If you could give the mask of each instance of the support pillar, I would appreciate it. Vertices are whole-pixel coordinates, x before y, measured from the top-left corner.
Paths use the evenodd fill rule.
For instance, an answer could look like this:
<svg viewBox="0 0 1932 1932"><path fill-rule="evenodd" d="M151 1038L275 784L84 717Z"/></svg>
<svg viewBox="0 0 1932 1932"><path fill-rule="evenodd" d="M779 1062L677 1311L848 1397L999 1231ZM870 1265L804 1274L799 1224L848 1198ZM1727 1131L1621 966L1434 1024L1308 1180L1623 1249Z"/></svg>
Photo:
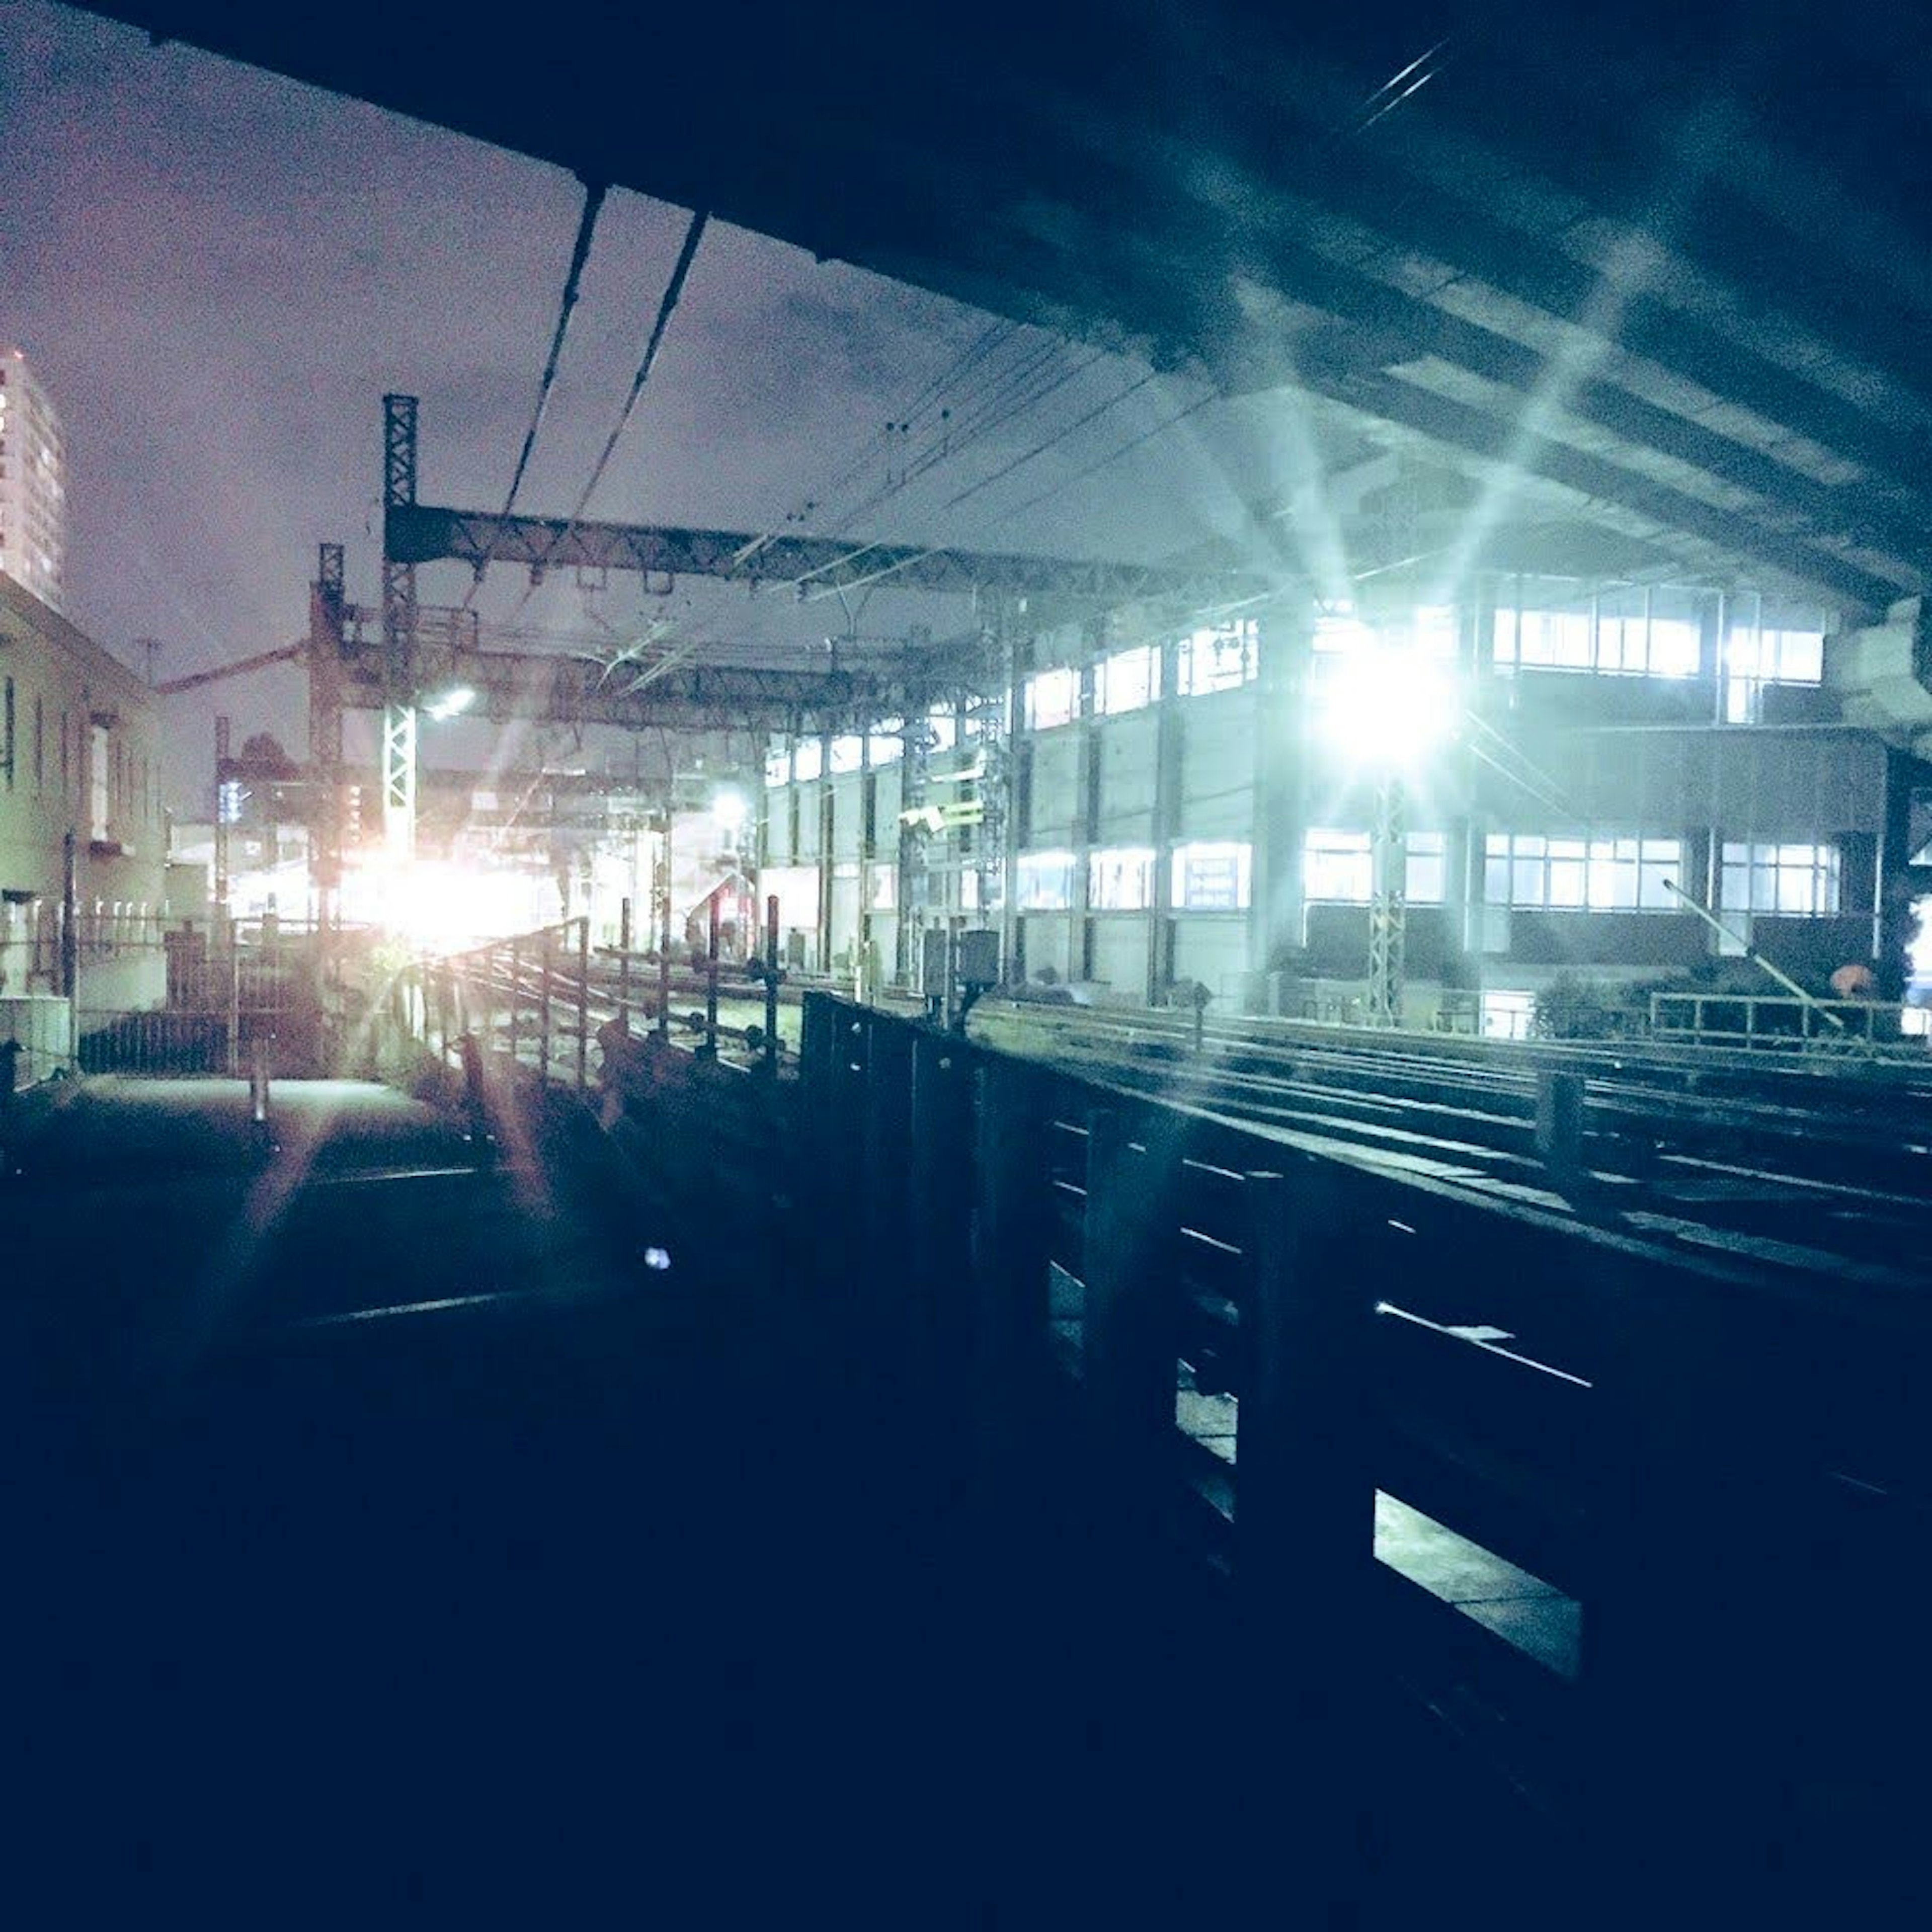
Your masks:
<svg viewBox="0 0 1932 1932"><path fill-rule="evenodd" d="M1265 976L1284 952L1299 950L1304 943L1303 848L1306 831L1304 763L1308 674L1312 642L1305 610L1264 613L1258 625L1258 659L1256 704L1253 898L1249 926L1249 964L1252 973Z"/></svg>

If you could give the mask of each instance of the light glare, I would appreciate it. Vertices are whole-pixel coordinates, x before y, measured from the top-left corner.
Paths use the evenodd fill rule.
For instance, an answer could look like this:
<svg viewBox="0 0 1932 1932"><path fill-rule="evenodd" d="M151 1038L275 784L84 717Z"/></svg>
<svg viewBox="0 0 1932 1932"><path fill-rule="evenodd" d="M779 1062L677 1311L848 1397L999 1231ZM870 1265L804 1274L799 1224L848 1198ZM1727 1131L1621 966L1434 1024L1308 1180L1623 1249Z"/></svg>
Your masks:
<svg viewBox="0 0 1932 1932"><path fill-rule="evenodd" d="M1325 686L1322 724L1329 741L1354 762L1399 771L1412 768L1453 734L1458 710L1452 681L1441 664L1416 652L1378 650L1354 652L1336 664Z"/></svg>

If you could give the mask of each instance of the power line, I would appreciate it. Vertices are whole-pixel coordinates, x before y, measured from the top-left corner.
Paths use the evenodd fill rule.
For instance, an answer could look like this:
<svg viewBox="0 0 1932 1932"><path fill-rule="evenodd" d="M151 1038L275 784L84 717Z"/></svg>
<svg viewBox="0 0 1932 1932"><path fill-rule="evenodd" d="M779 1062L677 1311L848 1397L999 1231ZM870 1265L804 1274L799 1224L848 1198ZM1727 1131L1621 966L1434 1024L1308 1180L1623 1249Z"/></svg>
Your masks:
<svg viewBox="0 0 1932 1932"><path fill-rule="evenodd" d="M1150 371L1126 385L1079 417L1031 447L990 475L953 495L940 508L948 512L1058 445L1156 380L1154 372Z"/></svg>
<svg viewBox="0 0 1932 1932"><path fill-rule="evenodd" d="M573 532L602 477L651 373L672 316L674 312L708 220L708 210L694 211L658 308L644 353L617 420L567 520L545 546L544 554L532 567L531 580L515 609L519 612L527 603L549 558Z"/></svg>
<svg viewBox="0 0 1932 1932"><path fill-rule="evenodd" d="M945 368L930 379L914 400L902 410L898 424L888 424L889 432L896 427L908 428L925 409L936 404L950 386L959 380L998 343L1012 334L1017 325L996 318ZM827 508L853 485L866 460L867 451L860 451L816 499L808 499L800 512L785 521L802 520L806 512L813 508ZM782 533L783 524L766 530L739 552L734 561L741 566L748 563Z"/></svg>
<svg viewBox="0 0 1932 1932"><path fill-rule="evenodd" d="M990 416L983 411L964 440L976 441L1044 400L1049 394L1092 366L1103 352L1095 349L1085 358L1052 377L1040 380L1030 374L1024 379L1010 404ZM848 552L790 580L789 587L808 596L814 594L807 589L814 580L858 560L880 545L875 542L859 544ZM895 488L902 488L946 455L959 453L956 446L908 474ZM860 588L905 566L914 560L908 559L846 589ZM892 490L880 492L865 508L876 508ZM1060 345L1050 344L1050 352L1057 352Z"/></svg>
<svg viewBox="0 0 1932 1932"><path fill-rule="evenodd" d="M1066 491L1160 434L1199 412L1216 398L1216 392L1210 391L1163 420L1130 439L1070 478L1065 478L995 516L989 527L995 527L1052 497Z"/></svg>
<svg viewBox="0 0 1932 1932"><path fill-rule="evenodd" d="M602 184L587 184L562 295L532 417L514 471L502 514L506 520L512 514L551 394L570 321L578 298L582 275L607 190ZM477 566L460 608L469 610L482 584L490 560L488 556Z"/></svg>

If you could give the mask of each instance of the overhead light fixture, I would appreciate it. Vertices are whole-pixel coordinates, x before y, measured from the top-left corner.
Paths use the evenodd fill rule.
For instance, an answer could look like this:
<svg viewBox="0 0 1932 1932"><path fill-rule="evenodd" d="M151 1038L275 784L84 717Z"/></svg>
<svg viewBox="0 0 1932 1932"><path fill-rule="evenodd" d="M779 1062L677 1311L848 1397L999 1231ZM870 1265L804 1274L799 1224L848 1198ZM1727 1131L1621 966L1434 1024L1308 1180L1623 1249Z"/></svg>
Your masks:
<svg viewBox="0 0 1932 1932"><path fill-rule="evenodd" d="M712 801L712 817L720 832L734 836L742 830L748 816L748 804L742 794L734 789L726 788L716 792Z"/></svg>
<svg viewBox="0 0 1932 1932"><path fill-rule="evenodd" d="M1443 664L1412 651L1372 649L1351 654L1336 664L1322 694L1321 722L1328 740L1350 763L1372 770L1400 773L1412 771L1456 731L1460 707L1454 679Z"/></svg>
<svg viewBox="0 0 1932 1932"><path fill-rule="evenodd" d="M453 688L427 701L423 708L429 718L437 722L446 721L469 710L476 701L477 694L471 687L459 686Z"/></svg>

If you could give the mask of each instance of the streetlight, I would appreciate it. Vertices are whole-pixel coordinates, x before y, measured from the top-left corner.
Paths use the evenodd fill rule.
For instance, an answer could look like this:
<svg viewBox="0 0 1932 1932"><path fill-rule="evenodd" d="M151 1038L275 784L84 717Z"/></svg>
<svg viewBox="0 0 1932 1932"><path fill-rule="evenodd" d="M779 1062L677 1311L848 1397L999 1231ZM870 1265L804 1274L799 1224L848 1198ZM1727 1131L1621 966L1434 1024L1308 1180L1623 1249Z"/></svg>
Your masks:
<svg viewBox="0 0 1932 1932"><path fill-rule="evenodd" d="M1376 789L1369 955L1369 1017L1374 1024L1400 1024L1406 965L1406 781L1456 729L1460 709L1453 679L1443 664L1414 650L1393 648L1365 628L1355 647L1334 665L1324 693L1320 721L1323 734L1348 764L1373 778Z"/></svg>

